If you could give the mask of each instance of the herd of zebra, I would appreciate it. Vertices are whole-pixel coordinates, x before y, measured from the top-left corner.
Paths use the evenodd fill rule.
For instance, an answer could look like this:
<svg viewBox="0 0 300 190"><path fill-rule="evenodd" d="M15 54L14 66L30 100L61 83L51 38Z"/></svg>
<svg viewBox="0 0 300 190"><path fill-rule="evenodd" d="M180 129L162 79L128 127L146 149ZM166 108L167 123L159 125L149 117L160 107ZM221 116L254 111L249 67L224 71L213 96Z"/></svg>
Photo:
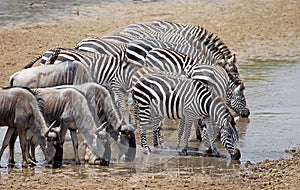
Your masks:
<svg viewBox="0 0 300 190"><path fill-rule="evenodd" d="M26 131L33 132L31 136L14 126L8 130L0 152L1 157L5 147L12 147L17 136L26 135L27 142L20 141L24 146L23 163L34 157L34 148L38 144L47 148L46 154L55 163L62 158L61 151L67 130L69 129L73 143L76 157L76 162L80 163L78 153L78 143L76 131L78 130L87 146L85 159L92 163L98 159L102 165L108 164L112 158L119 159L123 154L128 162L134 160L136 153L135 129L138 129L141 140L141 146L146 154L151 154L151 150L147 143L146 134L147 129L152 129L154 147L164 147L163 140L160 130L163 125L163 118L179 120L177 148L180 148L181 137L184 133L184 142L181 152L187 154L188 141L194 124L197 136L214 156L219 157L220 155L214 142L219 139L234 161L240 159L241 155L238 145L238 131L234 120L236 116L246 117L250 115L244 94L245 87L236 65L236 57L222 41L214 34L199 26L189 25L166 21L153 21L155 22L130 24L121 31L112 35L106 35L100 38L90 38L82 40L73 48L55 48L47 51L35 58L20 71L12 75L9 80L9 87L1 90L9 90L21 88L32 92L36 98L46 123L49 127L46 132L37 134L47 134L47 146L41 136L38 142L32 141L36 135L32 127L27 126ZM4 119L0 117L0 125L10 125ZM25 145L33 144L31 156L29 152L29 147ZM13 147L10 151L10 160L13 160ZM40 66L31 67L40 59ZM131 103L133 108L133 115L129 108ZM133 101L127 101L131 95ZM48 148L52 146L52 151Z"/></svg>

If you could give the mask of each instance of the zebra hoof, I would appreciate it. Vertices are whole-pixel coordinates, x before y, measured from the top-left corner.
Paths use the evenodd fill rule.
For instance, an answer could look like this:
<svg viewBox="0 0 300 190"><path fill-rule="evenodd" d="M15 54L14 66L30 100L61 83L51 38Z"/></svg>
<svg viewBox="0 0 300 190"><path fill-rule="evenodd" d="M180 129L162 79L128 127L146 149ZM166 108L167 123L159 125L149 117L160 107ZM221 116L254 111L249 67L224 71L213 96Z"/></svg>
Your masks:
<svg viewBox="0 0 300 190"><path fill-rule="evenodd" d="M219 152L216 152L214 153L215 157L220 158L221 156Z"/></svg>
<svg viewBox="0 0 300 190"><path fill-rule="evenodd" d="M162 149L166 149L166 147L163 142L162 144L161 142L160 147Z"/></svg>
<svg viewBox="0 0 300 190"><path fill-rule="evenodd" d="M144 152L145 154L150 155L151 153L151 149L149 147L145 147Z"/></svg>
<svg viewBox="0 0 300 190"><path fill-rule="evenodd" d="M181 155L184 156L188 156L187 149L185 147L183 150L182 148Z"/></svg>

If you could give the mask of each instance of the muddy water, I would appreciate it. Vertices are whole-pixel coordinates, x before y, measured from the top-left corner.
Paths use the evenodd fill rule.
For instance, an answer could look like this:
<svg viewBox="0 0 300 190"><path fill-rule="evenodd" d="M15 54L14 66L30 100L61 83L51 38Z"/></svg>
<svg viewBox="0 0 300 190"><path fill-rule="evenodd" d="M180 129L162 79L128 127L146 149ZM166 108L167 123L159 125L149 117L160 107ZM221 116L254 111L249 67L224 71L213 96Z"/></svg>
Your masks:
<svg viewBox="0 0 300 190"><path fill-rule="evenodd" d="M300 144L300 131L299 127L300 119L300 83L300 61L268 60L245 60L240 63L239 70L245 81L246 89L246 96L251 112L249 120L243 119L239 119L237 122L240 135L240 142L239 146L242 154L241 163L248 161L252 162L256 162L268 159L276 159L291 156L285 153L285 150L296 146ZM53 170L46 167L43 163L43 157L38 148L37 153L37 157L39 161L36 167L25 169L21 169L21 156L18 141L16 145L16 160L17 164L13 167L7 167L8 151L5 151L1 161L0 178L7 178L11 175L33 175L49 173L63 173L69 176L81 178L90 177L100 177L110 175L127 175L160 172L160 175L189 175L192 173L199 173L212 176L224 175L237 171L240 165L231 163L224 148L220 144L216 144L223 157L219 158L214 158L204 155L205 147L195 139L195 135L193 133L190 143L189 156L179 156L178 152L175 148L177 136L176 129L178 122L167 121L163 131L162 132L165 137L165 142L166 148L162 150L154 150L152 155L149 156L142 154L139 146L137 156L134 162L127 163L121 162L118 163L114 162L111 167L105 167L86 165L77 166L73 164L73 151L70 141L66 142L64 158L64 168ZM0 128L0 141L2 141L6 128ZM151 132L148 133L149 144L151 144Z"/></svg>

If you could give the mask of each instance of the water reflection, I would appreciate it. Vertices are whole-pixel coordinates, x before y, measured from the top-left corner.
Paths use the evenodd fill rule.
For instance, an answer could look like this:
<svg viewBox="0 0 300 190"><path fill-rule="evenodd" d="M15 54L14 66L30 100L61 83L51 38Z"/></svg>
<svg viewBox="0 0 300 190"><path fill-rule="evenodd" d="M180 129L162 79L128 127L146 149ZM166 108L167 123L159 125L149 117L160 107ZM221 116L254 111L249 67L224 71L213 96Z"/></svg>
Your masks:
<svg viewBox="0 0 300 190"><path fill-rule="evenodd" d="M250 119L238 119L237 124L240 136L240 142L239 147L242 153L241 164L247 161L256 162L268 159L278 159L284 157L291 156L284 152L286 149L294 147L300 144L300 132L298 125L300 122L300 103L299 99L300 95L300 61L295 62L266 60L247 60L247 62L240 64L239 69L245 81L246 89L246 96L251 112ZM36 167L30 168L21 168L21 158L19 142L16 143L16 161L17 163L15 167L8 167L6 163L8 156L8 151L5 152L1 160L0 178L7 178L13 175L33 175L43 173L54 173L58 175L66 174L72 177L84 178L93 177L97 177L151 173L162 173L162 175L178 175L203 174L213 176L218 176L238 171L240 165L235 163L231 163L227 152L221 144L217 142L217 147L223 157L220 158L208 157L205 153L206 148L200 142L196 140L195 134L192 134L189 144L188 156L179 156L178 151L175 147L177 140L177 130L178 122L166 120L162 133L165 137L165 141L166 149L160 150L154 150L152 155L148 156L143 154L139 145L137 156L134 162L126 162L113 163L111 167L94 166L83 164L79 166L74 165L74 156L70 141L67 141L65 158L64 163L64 167L59 169L53 169L45 167L41 151L37 149L37 159L41 161ZM151 145L152 134L150 128L147 133L148 139L148 143ZM1 143L6 130L0 127L0 141ZM137 143L141 142L137 135Z"/></svg>
<svg viewBox="0 0 300 190"><path fill-rule="evenodd" d="M300 138L299 140L300 131L297 126L300 120L300 112L299 108L300 104L300 87L299 83L300 75L300 61L266 60L248 60L248 61L240 65L240 72L245 80L247 101L251 110L250 122L245 133L244 137L241 138L241 144L243 154L242 161L251 160L249 161L255 162L267 159L275 159L290 156L284 153L284 150L300 144Z"/></svg>

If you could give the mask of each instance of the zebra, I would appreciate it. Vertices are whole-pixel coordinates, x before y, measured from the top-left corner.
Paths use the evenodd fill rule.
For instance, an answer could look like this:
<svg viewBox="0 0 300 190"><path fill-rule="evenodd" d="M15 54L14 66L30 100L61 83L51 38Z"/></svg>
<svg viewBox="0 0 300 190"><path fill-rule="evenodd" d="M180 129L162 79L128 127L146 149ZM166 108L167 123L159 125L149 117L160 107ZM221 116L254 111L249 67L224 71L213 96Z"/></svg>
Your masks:
<svg viewBox="0 0 300 190"><path fill-rule="evenodd" d="M189 66L197 64L216 65L218 64L213 60L210 60L205 57L201 56L196 57L192 57L172 49L166 48L155 48L148 52L148 53L145 58L144 65L145 66L154 67L158 68L163 71L172 72L176 73L181 74L186 67Z"/></svg>
<svg viewBox="0 0 300 190"><path fill-rule="evenodd" d="M223 67L218 64L214 64L210 65L202 59L194 59L190 57L170 49L162 48L155 48L148 53L144 65L150 67L154 67L160 69L160 70L179 74L183 74L193 79L200 80L206 82L213 87L216 91L216 93L222 97L226 98L226 102L229 106L243 117L248 117L249 111L246 107L246 101L243 93L244 87L244 83L232 73L227 73Z"/></svg>
<svg viewBox="0 0 300 190"><path fill-rule="evenodd" d="M152 122L154 129L162 118L176 119L180 119L180 123L178 133L178 138L177 147L179 147L183 130L185 131L184 145L183 146L182 152L187 154L188 139L190 135L192 122L196 119L202 119L209 118L215 122L220 129L221 137L221 143L227 150L233 160L238 160L241 155L239 149L237 148L238 138L238 133L234 121L222 99L218 96L206 85L200 81L187 78L183 76L159 73L153 73L149 74L145 74L136 84L133 89L133 96L135 117L139 124L139 129L141 140L141 146L145 148L145 153L150 154L151 151L147 144L146 137L146 129ZM213 140L209 143L216 157L220 155L215 146ZM215 139L212 136L210 139Z"/></svg>
<svg viewBox="0 0 300 190"><path fill-rule="evenodd" d="M75 49L79 49L77 50L84 51L94 53L98 53L110 55L115 57L120 60L123 60L125 56L125 50L127 46L127 44L125 43L116 43L101 39L89 38L88 38L80 41L74 48Z"/></svg>
<svg viewBox="0 0 300 190"><path fill-rule="evenodd" d="M240 76L236 64L236 55L231 52L231 51L219 37L203 28L203 27L191 25L187 25L168 21L157 21L150 23L143 23L135 24L134 27L131 24L130 29L138 28L140 30L147 30L153 32L157 32L163 30L167 31L164 33L173 33L176 31L175 33L182 36L184 38L192 45L198 49L206 54L208 53L212 54L216 61L224 64L224 68L229 72L230 71L234 72L236 76ZM173 41L168 41L171 43Z"/></svg>
<svg viewBox="0 0 300 190"><path fill-rule="evenodd" d="M212 64L217 61L215 61L215 60L209 52L205 54L204 51L201 51L193 46L189 44L175 44L168 42L160 40L152 39L136 39L138 40L134 40L128 44L126 49L125 51L125 55L128 61L136 64L143 65L145 61L147 54L152 50L156 48L164 48L171 49L178 52L185 54L191 57L197 57L202 58L206 58L202 60L207 62L207 64Z"/></svg>
<svg viewBox="0 0 300 190"><path fill-rule="evenodd" d="M194 59L190 57L170 49L162 48L155 48L147 54L145 62L145 66L148 66L158 68L163 71L171 72L179 74L184 74L189 77L196 80L200 80L207 83L215 89L218 95L226 100L227 105L239 115L243 117L248 117L250 113L249 109L247 107L246 100L243 92L244 86L242 81L234 77L235 75L231 73L227 73L224 68L217 64L205 65L200 63L208 63L201 60L204 59ZM201 138L198 125L195 125L197 130L197 139L201 140ZM160 136L158 128L157 135Z"/></svg>
<svg viewBox="0 0 300 190"><path fill-rule="evenodd" d="M175 44L189 44L189 42L182 36L176 33L171 32L165 33L167 32L159 32L146 30L136 29L127 29L125 28L124 30L119 33L121 34L130 35L136 37L144 39L155 39L162 40L167 42L169 41Z"/></svg>
<svg viewBox="0 0 300 190"><path fill-rule="evenodd" d="M110 82L113 78L117 70L120 66L122 62L118 59L116 57L104 54L98 54L86 52L79 51L79 50L59 48L55 48L57 49L52 49L47 51L43 54L43 58L41 60L41 64L43 65L54 64L58 64L62 63L66 61L78 61L87 66L89 69L93 77L95 78L96 82L108 88L110 88Z"/></svg>

